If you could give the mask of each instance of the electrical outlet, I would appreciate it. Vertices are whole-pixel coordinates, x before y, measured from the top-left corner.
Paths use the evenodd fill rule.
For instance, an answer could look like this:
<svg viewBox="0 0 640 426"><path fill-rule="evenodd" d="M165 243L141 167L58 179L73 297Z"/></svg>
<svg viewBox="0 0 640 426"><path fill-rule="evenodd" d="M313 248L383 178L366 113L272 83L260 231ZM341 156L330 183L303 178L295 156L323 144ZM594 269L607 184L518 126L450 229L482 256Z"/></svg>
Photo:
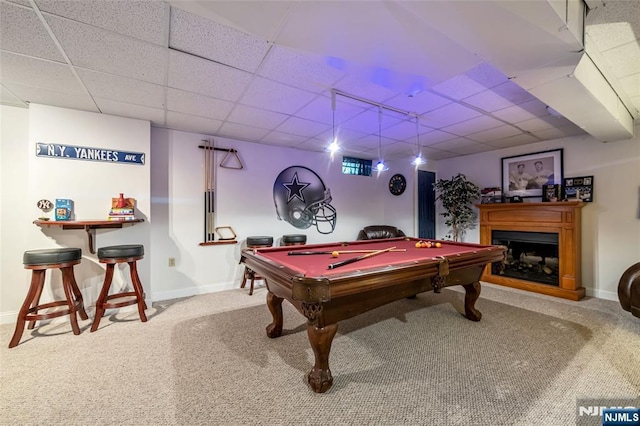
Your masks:
<svg viewBox="0 0 640 426"><path fill-rule="evenodd" d="M171 267L175 267L176 265L176 263L175 258L172 257L168 259L168 266Z"/></svg>

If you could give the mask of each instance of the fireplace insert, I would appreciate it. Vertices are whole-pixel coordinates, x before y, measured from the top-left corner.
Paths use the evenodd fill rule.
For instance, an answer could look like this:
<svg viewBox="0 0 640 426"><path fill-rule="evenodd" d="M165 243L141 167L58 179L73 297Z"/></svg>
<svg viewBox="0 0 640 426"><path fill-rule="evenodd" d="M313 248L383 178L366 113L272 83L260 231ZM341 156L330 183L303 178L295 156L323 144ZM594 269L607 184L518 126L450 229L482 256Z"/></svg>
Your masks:
<svg viewBox="0 0 640 426"><path fill-rule="evenodd" d="M492 265L492 274L559 287L559 264L558 233L492 230L492 244L507 246L507 257L504 263L504 268L500 268L497 264Z"/></svg>

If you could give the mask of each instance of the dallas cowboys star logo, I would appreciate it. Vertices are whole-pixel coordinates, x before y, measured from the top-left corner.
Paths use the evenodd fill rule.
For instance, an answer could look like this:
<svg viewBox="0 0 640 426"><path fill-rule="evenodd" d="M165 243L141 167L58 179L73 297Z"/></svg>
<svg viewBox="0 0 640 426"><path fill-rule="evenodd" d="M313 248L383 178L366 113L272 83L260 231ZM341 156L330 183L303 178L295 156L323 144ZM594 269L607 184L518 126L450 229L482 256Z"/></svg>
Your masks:
<svg viewBox="0 0 640 426"><path fill-rule="evenodd" d="M310 183L299 182L297 172L295 172L291 182L281 184L288 190L288 195L287 204L295 198L299 199L303 202L305 202L302 192L306 187L310 185Z"/></svg>

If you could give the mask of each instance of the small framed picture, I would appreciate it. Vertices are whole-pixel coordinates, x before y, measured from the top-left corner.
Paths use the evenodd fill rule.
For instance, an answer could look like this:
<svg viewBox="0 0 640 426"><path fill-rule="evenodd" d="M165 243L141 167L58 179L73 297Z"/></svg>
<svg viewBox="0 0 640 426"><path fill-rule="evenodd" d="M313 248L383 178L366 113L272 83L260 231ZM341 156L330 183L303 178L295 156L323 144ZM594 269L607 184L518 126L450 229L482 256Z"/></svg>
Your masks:
<svg viewBox="0 0 640 426"><path fill-rule="evenodd" d="M574 201L593 202L593 176L585 176L583 177L573 177L564 179L564 198L570 201Z"/></svg>
<svg viewBox="0 0 640 426"><path fill-rule="evenodd" d="M561 196L561 189L559 184L543 184L542 201L545 202L556 202L560 200Z"/></svg>

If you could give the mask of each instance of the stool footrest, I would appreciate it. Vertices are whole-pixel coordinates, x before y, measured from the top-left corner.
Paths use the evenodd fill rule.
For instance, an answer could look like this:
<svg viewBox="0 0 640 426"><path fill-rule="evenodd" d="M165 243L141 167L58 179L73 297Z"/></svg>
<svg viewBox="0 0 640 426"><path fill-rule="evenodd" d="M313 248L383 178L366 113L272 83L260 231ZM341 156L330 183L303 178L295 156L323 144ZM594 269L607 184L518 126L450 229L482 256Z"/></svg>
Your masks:
<svg viewBox="0 0 640 426"><path fill-rule="evenodd" d="M61 300L40 305L30 308L24 318L25 321L29 321L44 320L59 317L65 315L69 315L71 312L69 308L66 300ZM65 305L65 309L58 310L42 313L38 313L39 310L53 308ZM84 305L79 301L75 303L76 311L77 311Z"/></svg>
<svg viewBox="0 0 640 426"><path fill-rule="evenodd" d="M113 309L133 305L138 303L137 296L134 290L129 292L120 293L107 296L106 300L102 305L103 309ZM112 300L122 299L123 298L129 298L128 300L124 300L112 302L107 301ZM144 299L144 293L143 296Z"/></svg>

